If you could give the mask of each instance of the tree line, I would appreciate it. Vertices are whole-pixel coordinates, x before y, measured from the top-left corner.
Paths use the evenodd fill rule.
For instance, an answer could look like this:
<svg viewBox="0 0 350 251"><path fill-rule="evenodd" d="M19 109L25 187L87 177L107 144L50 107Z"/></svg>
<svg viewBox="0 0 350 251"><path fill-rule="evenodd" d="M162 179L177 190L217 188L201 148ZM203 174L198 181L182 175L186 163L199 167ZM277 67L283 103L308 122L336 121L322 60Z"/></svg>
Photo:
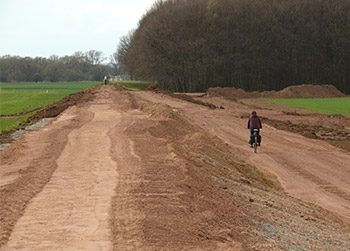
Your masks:
<svg viewBox="0 0 350 251"><path fill-rule="evenodd" d="M64 81L102 81L103 77L109 74L114 75L119 75L123 70L121 65L116 60L115 54L110 57L110 64L102 64L105 59L102 52L95 50L91 50L84 53L82 52L75 52L73 55L60 57L53 55L49 58L37 57L33 58L29 57L23 57L7 55L0 57L0 82L32 82L49 81L53 82Z"/></svg>
<svg viewBox="0 0 350 251"><path fill-rule="evenodd" d="M166 88L176 91L203 91L210 87L220 86L241 88L247 91L279 90L291 85L308 83L317 84L331 84L350 95L350 0L158 0L139 22L137 29L121 38L116 54L119 61L125 65L127 71L136 78L156 81Z"/></svg>

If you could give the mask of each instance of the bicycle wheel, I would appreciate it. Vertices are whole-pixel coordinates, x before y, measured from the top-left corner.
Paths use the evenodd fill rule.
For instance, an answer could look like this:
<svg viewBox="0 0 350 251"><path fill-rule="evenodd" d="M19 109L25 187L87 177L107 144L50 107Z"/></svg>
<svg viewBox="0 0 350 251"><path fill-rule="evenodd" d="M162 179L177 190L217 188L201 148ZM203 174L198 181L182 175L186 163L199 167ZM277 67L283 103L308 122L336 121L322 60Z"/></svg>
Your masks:
<svg viewBox="0 0 350 251"><path fill-rule="evenodd" d="M257 153L257 147L258 145L257 141L257 137L255 137L254 146L254 153Z"/></svg>

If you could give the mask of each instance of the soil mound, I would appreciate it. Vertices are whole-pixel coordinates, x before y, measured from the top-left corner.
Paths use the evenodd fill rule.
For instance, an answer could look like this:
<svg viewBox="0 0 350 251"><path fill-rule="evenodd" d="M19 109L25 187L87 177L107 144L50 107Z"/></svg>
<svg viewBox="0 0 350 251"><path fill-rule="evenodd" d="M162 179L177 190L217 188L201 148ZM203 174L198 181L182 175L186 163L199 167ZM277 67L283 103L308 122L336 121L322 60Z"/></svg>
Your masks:
<svg viewBox="0 0 350 251"><path fill-rule="evenodd" d="M208 89L207 95L213 97L217 96L226 98L232 100L252 98L282 98L280 99L289 98L319 98L342 97L346 96L342 93L335 87L331 85L299 85L297 86L290 86L280 91L274 91L256 92L258 91L251 92L247 92L242 89L230 88L220 88L220 87Z"/></svg>
<svg viewBox="0 0 350 251"><path fill-rule="evenodd" d="M134 89L127 88L119 84L113 84L113 88L114 87L116 91L129 91Z"/></svg>
<svg viewBox="0 0 350 251"><path fill-rule="evenodd" d="M158 93L160 93L171 96L171 97L175 98L189 102L205 106L211 109L216 109L217 107L213 104L205 102L199 101L201 100L196 100L192 97L188 95L184 94L176 94L168 90L163 89L161 85L157 84L155 84L146 88L146 91L152 91ZM222 108L221 106L220 108Z"/></svg>
<svg viewBox="0 0 350 251"><path fill-rule="evenodd" d="M170 106L165 104L157 103L146 103L142 105L140 109L142 111L150 114L154 117L161 118L165 118L174 119L178 118L178 116L176 112L174 112Z"/></svg>
<svg viewBox="0 0 350 251"><path fill-rule="evenodd" d="M149 91L153 91L159 93L171 93L170 91L163 89L161 85L157 84L154 84L149 86L144 90Z"/></svg>
<svg viewBox="0 0 350 251"><path fill-rule="evenodd" d="M279 92L276 93L282 96L280 97L287 98L319 98L338 97L342 97L346 96L342 93L335 87L331 85L302 85L298 86L290 86L284 89Z"/></svg>

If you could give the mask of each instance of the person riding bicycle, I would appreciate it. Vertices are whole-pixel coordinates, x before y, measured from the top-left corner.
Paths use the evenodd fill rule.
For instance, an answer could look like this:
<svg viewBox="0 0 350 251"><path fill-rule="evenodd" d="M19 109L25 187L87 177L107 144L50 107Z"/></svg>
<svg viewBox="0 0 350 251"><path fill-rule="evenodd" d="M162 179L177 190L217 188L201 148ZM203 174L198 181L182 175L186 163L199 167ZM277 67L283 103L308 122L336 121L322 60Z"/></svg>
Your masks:
<svg viewBox="0 0 350 251"><path fill-rule="evenodd" d="M261 141L261 137L259 133L262 128L262 126L261 121L256 112L257 111L252 111L252 112L249 118L248 123L248 129L250 129L250 138L249 143L253 148L254 134L254 129L258 129L257 133L258 135L258 145L260 146Z"/></svg>

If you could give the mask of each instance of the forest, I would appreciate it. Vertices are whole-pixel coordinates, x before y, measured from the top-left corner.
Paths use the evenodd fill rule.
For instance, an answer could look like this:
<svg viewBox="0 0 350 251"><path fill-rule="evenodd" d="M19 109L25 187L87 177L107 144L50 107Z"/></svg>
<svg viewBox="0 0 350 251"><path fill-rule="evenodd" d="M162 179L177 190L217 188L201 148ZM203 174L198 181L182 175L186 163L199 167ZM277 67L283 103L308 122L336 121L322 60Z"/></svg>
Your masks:
<svg viewBox="0 0 350 251"><path fill-rule="evenodd" d="M122 72L122 68L112 55L109 64L102 64L105 59L102 52L95 50L91 50L84 53L82 52L75 52L73 55L60 57L54 55L49 58L37 57L35 58L14 56L8 55L0 57L0 82L35 82L48 81L52 82L73 81L102 81L103 77L109 74L114 75L120 74Z"/></svg>
<svg viewBox="0 0 350 251"><path fill-rule="evenodd" d="M211 87L219 86L241 88L247 91L279 90L291 85L306 84L332 84L345 93L350 94L350 0L158 0L139 21L138 27L121 38L116 52L118 60L134 78L155 81L164 87L173 91L186 92L204 91Z"/></svg>

